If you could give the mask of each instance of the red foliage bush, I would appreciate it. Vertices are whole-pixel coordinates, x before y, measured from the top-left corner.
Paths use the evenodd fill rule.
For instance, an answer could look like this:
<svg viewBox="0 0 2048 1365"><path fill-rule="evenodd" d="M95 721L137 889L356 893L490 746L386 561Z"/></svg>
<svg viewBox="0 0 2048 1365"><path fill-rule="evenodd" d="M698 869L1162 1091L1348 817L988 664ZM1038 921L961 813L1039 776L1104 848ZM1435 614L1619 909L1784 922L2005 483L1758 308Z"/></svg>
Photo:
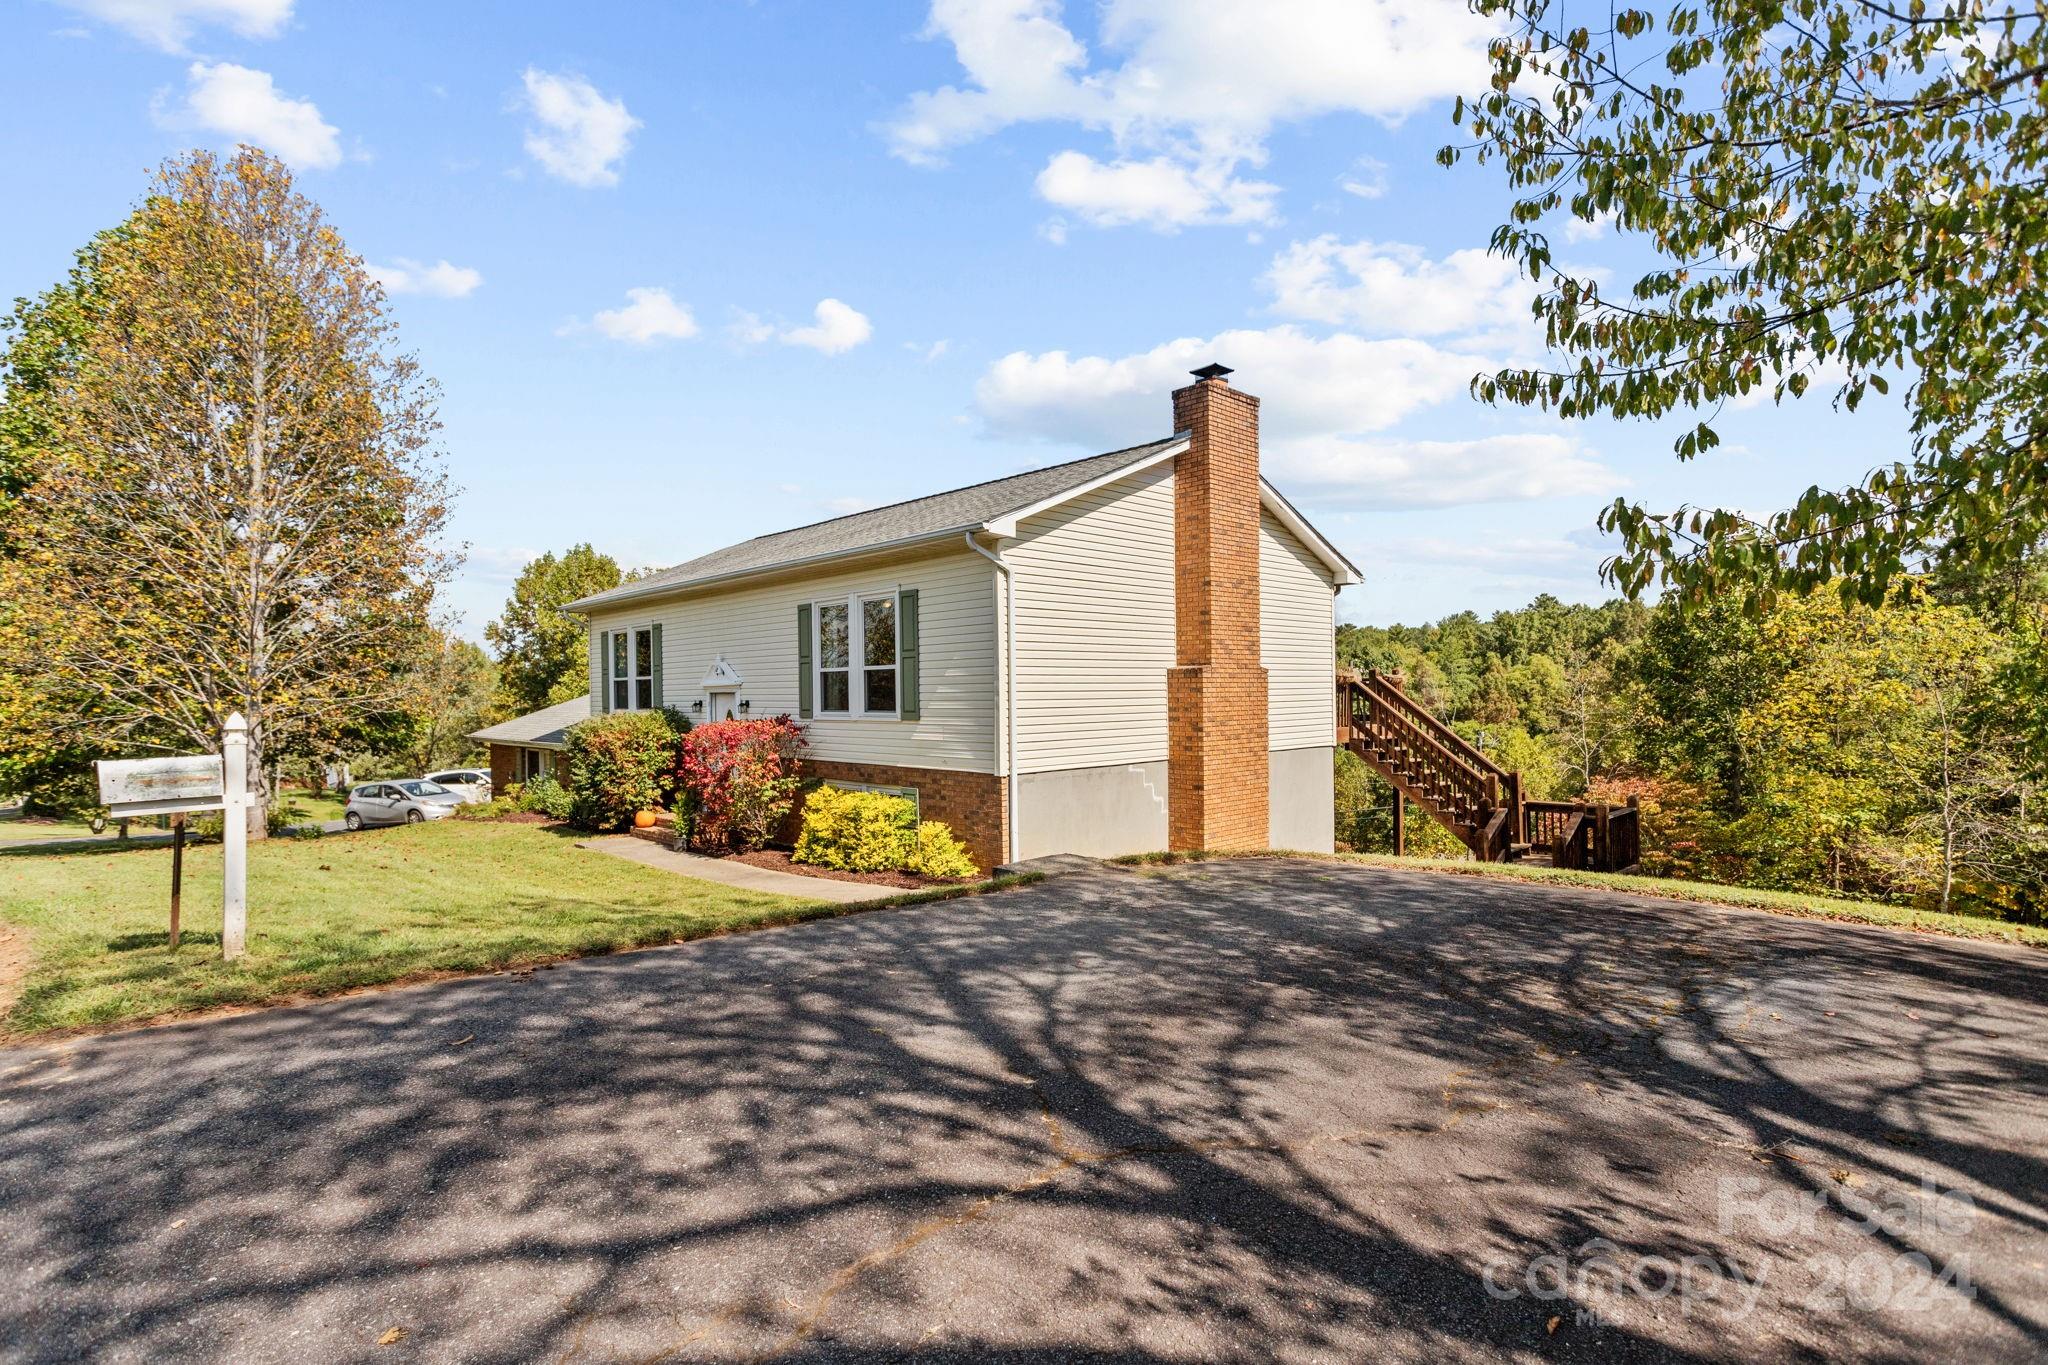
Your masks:
<svg viewBox="0 0 2048 1365"><path fill-rule="evenodd" d="M799 755L805 743L802 728L787 714L769 718L723 720L696 727L683 739L677 779L690 798L691 839L701 847L749 851L763 847L790 811L799 785Z"/></svg>

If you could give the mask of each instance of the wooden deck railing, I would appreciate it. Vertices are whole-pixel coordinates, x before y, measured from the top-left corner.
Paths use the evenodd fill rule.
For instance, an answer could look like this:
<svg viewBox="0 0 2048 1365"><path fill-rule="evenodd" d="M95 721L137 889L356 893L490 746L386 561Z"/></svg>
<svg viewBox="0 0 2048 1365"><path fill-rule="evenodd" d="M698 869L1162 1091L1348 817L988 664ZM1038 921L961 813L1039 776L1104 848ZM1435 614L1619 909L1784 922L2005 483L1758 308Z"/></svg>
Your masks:
<svg viewBox="0 0 2048 1365"><path fill-rule="evenodd" d="M1636 866L1641 859L1640 810L1633 796L1627 804L1532 801L1525 803L1526 817L1522 839L1533 850L1548 850L1555 866L1609 872L1622 871Z"/></svg>
<svg viewBox="0 0 2048 1365"><path fill-rule="evenodd" d="M1377 672L1365 676L1339 675L1339 729L1346 743L1357 740L1386 758L1412 796L1459 832L1478 856L1485 857L1479 842L1494 812L1502 808L1502 779L1508 775L1476 748L1405 695L1394 681Z"/></svg>
<svg viewBox="0 0 2048 1365"><path fill-rule="evenodd" d="M1525 801L1520 774L1503 768L1406 694L1400 677L1375 670L1363 675L1339 670L1336 689L1338 742L1359 750L1409 798L1458 835L1480 861L1506 861L1525 852L1548 852L1556 866L1613 872L1631 868L1641 859L1640 814L1633 796L1626 806L1577 802Z"/></svg>

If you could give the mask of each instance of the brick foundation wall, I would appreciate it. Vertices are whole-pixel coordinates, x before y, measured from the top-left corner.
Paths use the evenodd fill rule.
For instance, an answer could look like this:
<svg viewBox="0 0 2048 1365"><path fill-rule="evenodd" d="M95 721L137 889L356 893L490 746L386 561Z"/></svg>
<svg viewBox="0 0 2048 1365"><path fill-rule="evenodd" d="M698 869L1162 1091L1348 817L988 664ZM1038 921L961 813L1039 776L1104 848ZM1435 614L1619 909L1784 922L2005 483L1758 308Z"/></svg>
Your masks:
<svg viewBox="0 0 2048 1365"><path fill-rule="evenodd" d="M971 857L984 873L1007 860L1006 821L1007 794L1004 779L992 774L806 759L802 763L803 776L872 785L917 788L921 819L944 821L967 847ZM801 801L781 831L784 842L793 842L801 822Z"/></svg>
<svg viewBox="0 0 2048 1365"><path fill-rule="evenodd" d="M1264 848L1270 842L1267 675L1261 664L1259 545L1260 500L1258 400L1213 376L1173 393L1175 429L1191 433L1190 448L1177 457L1175 472L1176 667L1168 671L1168 836L1174 849Z"/></svg>

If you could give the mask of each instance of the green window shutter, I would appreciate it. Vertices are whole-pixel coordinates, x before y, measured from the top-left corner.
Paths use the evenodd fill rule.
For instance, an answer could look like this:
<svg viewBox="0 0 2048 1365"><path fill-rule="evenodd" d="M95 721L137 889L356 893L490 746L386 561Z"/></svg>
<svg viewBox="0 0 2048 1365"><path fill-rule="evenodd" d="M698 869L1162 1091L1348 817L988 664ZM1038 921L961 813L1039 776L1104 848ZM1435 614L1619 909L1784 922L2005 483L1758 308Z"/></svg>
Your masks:
<svg viewBox="0 0 2048 1365"><path fill-rule="evenodd" d="M810 718L813 713L813 662L811 629L812 607L808 604L802 604L797 607L798 649L798 715L803 718Z"/></svg>
<svg viewBox="0 0 2048 1365"><path fill-rule="evenodd" d="M919 622L917 590L904 590L899 593L898 617L899 655L899 717L911 721L920 719Z"/></svg>
<svg viewBox="0 0 2048 1365"><path fill-rule="evenodd" d="M659 622L651 626L651 678L654 708L659 709L665 704L663 658L663 627Z"/></svg>
<svg viewBox="0 0 2048 1365"><path fill-rule="evenodd" d="M597 637L599 646L598 691L593 710L595 714L606 714L611 708L611 632L599 632Z"/></svg>

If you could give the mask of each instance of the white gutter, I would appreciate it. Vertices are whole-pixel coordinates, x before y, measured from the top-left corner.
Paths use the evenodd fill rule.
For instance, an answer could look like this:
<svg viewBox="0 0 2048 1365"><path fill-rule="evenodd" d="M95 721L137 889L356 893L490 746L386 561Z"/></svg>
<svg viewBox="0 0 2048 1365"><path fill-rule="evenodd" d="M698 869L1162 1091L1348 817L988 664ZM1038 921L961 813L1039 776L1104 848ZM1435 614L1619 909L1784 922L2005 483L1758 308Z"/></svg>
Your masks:
<svg viewBox="0 0 2048 1365"><path fill-rule="evenodd" d="M1005 608L1003 629L1004 699L1005 732L1002 767L1008 790L1006 805L1006 829L1007 861L1017 861L1018 778L1015 745L1016 736L1015 585L1010 566L998 555L981 546L975 539L973 529L963 534L967 547L991 562L1003 579Z"/></svg>

